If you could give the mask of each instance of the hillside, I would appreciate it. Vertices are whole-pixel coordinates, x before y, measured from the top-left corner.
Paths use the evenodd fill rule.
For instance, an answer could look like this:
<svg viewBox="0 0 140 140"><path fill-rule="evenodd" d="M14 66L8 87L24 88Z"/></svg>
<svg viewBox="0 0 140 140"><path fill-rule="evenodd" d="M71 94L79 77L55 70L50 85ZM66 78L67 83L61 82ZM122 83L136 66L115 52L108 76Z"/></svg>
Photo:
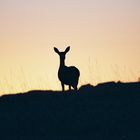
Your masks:
<svg viewBox="0 0 140 140"><path fill-rule="evenodd" d="M38 139L68 139L70 140L77 139L111 140L136 140L140 139L140 83L118 83L110 82L108 83L103 83L96 86L88 85L83 86L76 92L73 91L69 92L67 91L63 93L56 91L31 91L27 93L12 95L11 94L0 97L0 137L10 137L11 139L15 136L21 139L29 139L33 140Z"/></svg>

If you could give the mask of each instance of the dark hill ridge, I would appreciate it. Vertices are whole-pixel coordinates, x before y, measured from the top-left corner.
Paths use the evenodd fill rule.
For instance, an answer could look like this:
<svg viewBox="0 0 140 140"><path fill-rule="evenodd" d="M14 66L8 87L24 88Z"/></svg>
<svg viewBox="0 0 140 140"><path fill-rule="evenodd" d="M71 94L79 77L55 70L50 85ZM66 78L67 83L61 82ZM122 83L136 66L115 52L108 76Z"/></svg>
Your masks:
<svg viewBox="0 0 140 140"><path fill-rule="evenodd" d="M0 137L5 136L9 136L12 140L12 136L16 136L22 138L30 139L34 139L38 137L40 139L84 139L105 140L135 140L140 139L140 82L132 83L118 83L110 82L108 83L103 83L96 86L89 85L83 86L76 92L72 91L70 92L46 91L31 91L27 93L22 94L10 95L5 95L0 98Z"/></svg>

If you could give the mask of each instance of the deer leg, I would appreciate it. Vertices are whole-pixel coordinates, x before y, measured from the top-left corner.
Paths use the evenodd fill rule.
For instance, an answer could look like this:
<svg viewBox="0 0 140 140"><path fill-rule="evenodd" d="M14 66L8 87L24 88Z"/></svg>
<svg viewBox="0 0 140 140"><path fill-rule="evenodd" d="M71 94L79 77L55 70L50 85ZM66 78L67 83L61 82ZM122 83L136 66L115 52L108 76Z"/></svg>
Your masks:
<svg viewBox="0 0 140 140"><path fill-rule="evenodd" d="M71 90L71 85L69 85L69 90Z"/></svg>
<svg viewBox="0 0 140 140"><path fill-rule="evenodd" d="M79 90L77 89L77 85L74 85L73 87L75 91Z"/></svg>
<svg viewBox="0 0 140 140"><path fill-rule="evenodd" d="M77 87L77 85L74 89L77 91L78 90Z"/></svg>
<svg viewBox="0 0 140 140"><path fill-rule="evenodd" d="M62 89L62 91L65 91L65 88L63 83L61 83Z"/></svg>

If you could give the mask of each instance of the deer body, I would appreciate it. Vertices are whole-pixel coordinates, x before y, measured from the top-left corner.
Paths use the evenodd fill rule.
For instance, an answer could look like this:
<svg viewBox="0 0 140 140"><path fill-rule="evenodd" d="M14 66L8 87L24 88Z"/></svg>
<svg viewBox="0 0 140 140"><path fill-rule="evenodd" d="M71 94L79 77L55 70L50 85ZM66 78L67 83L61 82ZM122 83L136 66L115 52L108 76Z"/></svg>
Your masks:
<svg viewBox="0 0 140 140"><path fill-rule="evenodd" d="M79 79L80 73L78 69L76 67L72 66L69 67L65 66L65 57L66 53L70 50L70 47L66 47L68 48L63 52L58 52L60 51L56 48L54 48L55 52L59 54L60 58L60 64L58 72L58 77L60 81L62 86L62 90L64 91L64 85L69 85L69 89L71 89L72 86L76 91L77 89L77 87Z"/></svg>

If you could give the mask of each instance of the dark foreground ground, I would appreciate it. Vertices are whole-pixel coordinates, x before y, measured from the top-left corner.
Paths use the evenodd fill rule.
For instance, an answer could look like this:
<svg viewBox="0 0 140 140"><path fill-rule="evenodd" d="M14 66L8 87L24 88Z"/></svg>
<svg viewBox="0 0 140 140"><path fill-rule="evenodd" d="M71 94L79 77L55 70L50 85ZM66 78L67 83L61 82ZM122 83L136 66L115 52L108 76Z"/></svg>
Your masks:
<svg viewBox="0 0 140 140"><path fill-rule="evenodd" d="M88 140L92 139L93 140L140 140L140 83L115 83L111 82L107 83L101 84L95 87L89 85L81 87L78 92L67 92L39 91L32 91L24 94L8 95L2 96L0 99L0 139L3 140L7 138L11 139L18 139L43 140L43 139L47 140L52 139L59 140L77 140L81 139Z"/></svg>

